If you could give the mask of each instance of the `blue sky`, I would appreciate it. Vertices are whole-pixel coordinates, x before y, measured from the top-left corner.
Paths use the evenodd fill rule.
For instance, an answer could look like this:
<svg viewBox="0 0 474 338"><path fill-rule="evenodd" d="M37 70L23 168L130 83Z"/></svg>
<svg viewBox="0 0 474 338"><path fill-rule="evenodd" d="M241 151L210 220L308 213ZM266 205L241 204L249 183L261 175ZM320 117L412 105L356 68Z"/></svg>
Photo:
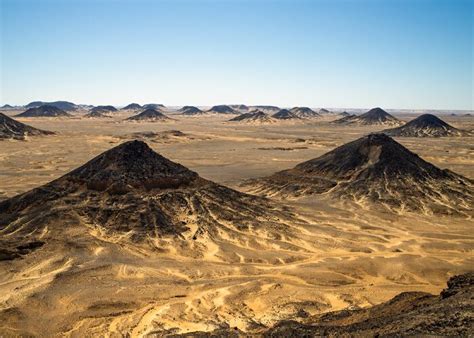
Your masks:
<svg viewBox="0 0 474 338"><path fill-rule="evenodd" d="M155 102L170 105L208 105L225 103L270 104L283 106L340 107L365 108L369 107L400 108L473 109L473 0L429 0L271 1L201 1L25 0L1 0L1 82L0 103L23 104L33 100L68 100L78 103L123 105L132 102L144 103Z"/></svg>

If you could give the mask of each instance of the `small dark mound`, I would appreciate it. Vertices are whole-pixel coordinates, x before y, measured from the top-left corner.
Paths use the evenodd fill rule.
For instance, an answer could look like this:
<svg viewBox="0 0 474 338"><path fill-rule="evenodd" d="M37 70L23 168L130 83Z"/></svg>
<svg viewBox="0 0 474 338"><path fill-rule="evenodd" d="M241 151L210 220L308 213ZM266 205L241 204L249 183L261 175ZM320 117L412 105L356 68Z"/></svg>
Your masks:
<svg viewBox="0 0 474 338"><path fill-rule="evenodd" d="M142 109L142 106L140 104L134 103L132 103L122 108L122 110L135 110Z"/></svg>
<svg viewBox="0 0 474 338"><path fill-rule="evenodd" d="M107 112L112 113L110 112L115 112L119 111L113 106L109 105L105 105L103 106L97 106L92 109L91 112Z"/></svg>
<svg viewBox="0 0 474 338"><path fill-rule="evenodd" d="M247 113L242 114L231 119L228 121L237 122L248 122L265 123L269 123L275 121L269 115L259 110L254 110L254 111Z"/></svg>
<svg viewBox="0 0 474 338"><path fill-rule="evenodd" d="M178 111L183 115L198 115L203 114L203 111L198 108L194 106L184 106Z"/></svg>
<svg viewBox="0 0 474 338"><path fill-rule="evenodd" d="M420 116L409 122L403 126L396 128L390 129L383 131L386 134L391 136L412 137L432 137L455 136L462 136L468 133L453 127L436 116L431 114L425 114Z"/></svg>
<svg viewBox="0 0 474 338"><path fill-rule="evenodd" d="M154 109L146 109L146 110L136 115L130 117L125 120L132 121L159 121L172 120L164 114Z"/></svg>
<svg viewBox="0 0 474 338"><path fill-rule="evenodd" d="M238 114L238 112L229 106L227 105L218 105L213 107L207 111L208 113L223 114Z"/></svg>
<svg viewBox="0 0 474 338"><path fill-rule="evenodd" d="M318 117L321 115L319 114L308 107L295 107L289 110L297 116L303 118L311 118Z"/></svg>
<svg viewBox="0 0 474 338"><path fill-rule="evenodd" d="M45 105L35 108L31 108L20 114L16 115L16 117L71 117L71 115L63 110L56 107L47 105Z"/></svg>
<svg viewBox="0 0 474 338"><path fill-rule="evenodd" d="M0 139L24 139L28 136L45 135L49 135L54 134L53 132L37 129L22 123L11 118L4 114L0 113Z"/></svg>
<svg viewBox="0 0 474 338"><path fill-rule="evenodd" d="M153 109L158 110L162 108L166 108L163 104L149 103L150 104L146 104L141 107L144 109Z"/></svg>
<svg viewBox="0 0 474 338"><path fill-rule="evenodd" d="M1 109L13 109L14 107L8 104L6 104L2 106Z"/></svg>
<svg viewBox="0 0 474 338"><path fill-rule="evenodd" d="M382 109L378 107L372 109L365 113L359 116L356 115L346 116L338 120L334 121L334 123L343 124L349 124L372 125L388 125L397 126L403 124L403 122L393 116Z"/></svg>
<svg viewBox="0 0 474 338"><path fill-rule="evenodd" d="M301 119L301 118L292 112L286 109L282 109L276 113L272 115L273 118L283 120L297 120Z"/></svg>

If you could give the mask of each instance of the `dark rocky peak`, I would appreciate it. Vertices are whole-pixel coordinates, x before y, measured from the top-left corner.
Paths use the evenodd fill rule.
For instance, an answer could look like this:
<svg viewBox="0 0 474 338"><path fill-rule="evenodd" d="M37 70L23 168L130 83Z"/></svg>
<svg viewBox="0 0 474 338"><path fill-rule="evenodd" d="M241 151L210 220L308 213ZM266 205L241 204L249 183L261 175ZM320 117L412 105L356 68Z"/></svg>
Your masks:
<svg viewBox="0 0 474 338"><path fill-rule="evenodd" d="M103 153L63 177L64 178L86 183L88 188L94 190L106 190L112 187L123 189L129 186L136 188L152 189L157 188L173 188L189 184L193 181L199 178L198 174L177 163L171 161L155 152L144 142L135 140L126 142Z"/></svg>

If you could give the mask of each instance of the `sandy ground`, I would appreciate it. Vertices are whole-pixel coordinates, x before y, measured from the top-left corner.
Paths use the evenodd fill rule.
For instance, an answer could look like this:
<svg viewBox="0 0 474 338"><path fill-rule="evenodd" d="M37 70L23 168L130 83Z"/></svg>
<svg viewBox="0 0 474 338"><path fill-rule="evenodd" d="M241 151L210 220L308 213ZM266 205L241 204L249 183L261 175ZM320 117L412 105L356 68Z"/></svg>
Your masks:
<svg viewBox="0 0 474 338"><path fill-rule="evenodd" d="M0 330L7 334L30 333L47 336L63 333L72 336L106 334L112 337L125 335L141 336L165 329L180 332L214 329L224 325L250 331L286 318L298 319L301 309L311 314L380 303L403 291L423 291L438 293L445 285L448 276L471 270L474 265L474 239L472 220L411 214L397 215L381 212L369 206L364 208L315 199L295 201L274 201L290 206L303 222L294 225L297 236L285 239L288 247L262 240L258 250L254 242L259 243L259 233L219 242L208 239L206 257L198 260L176 252L171 244L161 252L150 252L147 248L134 245L119 245L92 230L85 229L82 243L58 245L53 252L38 251L19 261L0 263L0 309L4 310ZM369 127L335 126L326 119L304 122L261 125L226 123L227 117L176 117L177 121L166 123L121 122L127 113L112 119L23 119L19 120L38 128L58 132L56 136L31 138L26 141L4 141L0 143L0 198L6 198L51 181L113 146L133 137L133 133L178 130L187 135L151 138L147 142L157 152L196 171L203 177L237 189L245 179L268 175L320 155L337 146L377 130ZM474 179L474 137L423 139L402 138L397 140L428 161ZM445 117L446 121L458 128L474 130L474 117ZM238 259L223 254L230 251L237 252Z"/></svg>

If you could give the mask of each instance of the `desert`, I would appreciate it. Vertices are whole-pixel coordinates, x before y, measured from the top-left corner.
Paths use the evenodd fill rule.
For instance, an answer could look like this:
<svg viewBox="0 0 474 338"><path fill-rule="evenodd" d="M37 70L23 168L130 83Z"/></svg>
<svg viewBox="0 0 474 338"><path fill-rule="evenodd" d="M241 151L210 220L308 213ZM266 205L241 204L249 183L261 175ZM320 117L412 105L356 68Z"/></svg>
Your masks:
<svg viewBox="0 0 474 338"><path fill-rule="evenodd" d="M137 123L123 122L135 112L117 111L107 119L88 119L85 112L75 111L72 118L39 117L17 118L22 122L41 130L53 131L53 135L28 136L25 140L2 140L1 230L2 246L1 318L0 330L8 335L127 335L138 336L233 330L244 333L262 333L285 319L300 322L334 311L366 308L383 303L403 292L413 291L440 294L450 276L468 273L473 266L472 204L460 215L385 210L370 202L362 203L326 196L297 198L276 196L259 197L247 183L288 169L357 139L383 130L384 126L341 126L331 123L337 115L295 122L282 121L270 124L230 124L228 113L188 117L180 114L179 109L168 108L166 112L172 122L141 121ZM140 146L129 151L136 155L143 147L181 165L212 187L199 194L174 185L158 188L169 192L162 195L161 210L149 203L156 199L147 188L134 188L132 192L117 184L110 188L97 188L83 196L83 187L63 195L71 186L60 179L96 156L134 142ZM436 138L394 137L398 143L438 167L450 170L466 178L466 193L472 197L473 155L473 135ZM145 159L127 160L121 164L108 164L83 171L103 173L109 167L121 178L133 172L128 166ZM473 130L473 118L440 116L452 125L464 130ZM201 195L200 202L191 202L187 208L180 199L192 198ZM172 218L152 220L148 217L161 214ZM400 114L400 120L409 121L412 115ZM19 112L10 110L5 113L12 116ZM169 195L177 188L179 195ZM85 175L85 182L93 181Z"/></svg>

